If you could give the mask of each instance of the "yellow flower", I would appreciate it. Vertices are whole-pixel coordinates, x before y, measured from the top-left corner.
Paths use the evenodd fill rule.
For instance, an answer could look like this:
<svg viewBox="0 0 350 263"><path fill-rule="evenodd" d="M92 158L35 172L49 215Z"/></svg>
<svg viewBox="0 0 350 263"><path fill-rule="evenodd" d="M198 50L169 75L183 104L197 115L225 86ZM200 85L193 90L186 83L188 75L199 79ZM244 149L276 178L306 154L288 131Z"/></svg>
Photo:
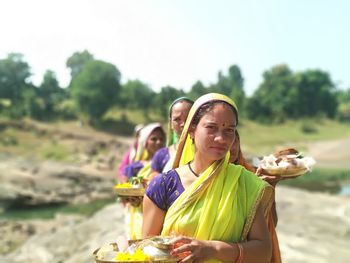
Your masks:
<svg viewBox="0 0 350 263"><path fill-rule="evenodd" d="M132 254L131 254L128 252L121 252L117 253L115 260L118 262L119 261L150 261L150 256L147 255L143 253L142 249L138 249Z"/></svg>
<svg viewBox="0 0 350 263"><path fill-rule="evenodd" d="M113 187L116 188L132 188L133 186L131 183L127 182L125 183L117 184Z"/></svg>

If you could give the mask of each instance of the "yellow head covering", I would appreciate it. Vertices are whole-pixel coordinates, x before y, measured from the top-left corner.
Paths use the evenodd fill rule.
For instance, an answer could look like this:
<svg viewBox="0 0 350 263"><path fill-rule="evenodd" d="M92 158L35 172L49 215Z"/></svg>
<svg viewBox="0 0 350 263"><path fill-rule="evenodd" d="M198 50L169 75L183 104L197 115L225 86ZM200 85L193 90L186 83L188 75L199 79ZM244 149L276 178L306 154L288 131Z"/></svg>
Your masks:
<svg viewBox="0 0 350 263"><path fill-rule="evenodd" d="M190 143L189 128L192 122L193 118L202 105L209 102L220 101L225 102L232 106L236 110L237 124L238 122L238 109L236 105L233 100L226 96L221 94L215 93L211 93L204 95L197 99L191 108L189 113L182 133L180 138L178 148L177 146L177 151L173 165L173 169L179 167L187 163L193 159L194 155L194 149L193 144Z"/></svg>

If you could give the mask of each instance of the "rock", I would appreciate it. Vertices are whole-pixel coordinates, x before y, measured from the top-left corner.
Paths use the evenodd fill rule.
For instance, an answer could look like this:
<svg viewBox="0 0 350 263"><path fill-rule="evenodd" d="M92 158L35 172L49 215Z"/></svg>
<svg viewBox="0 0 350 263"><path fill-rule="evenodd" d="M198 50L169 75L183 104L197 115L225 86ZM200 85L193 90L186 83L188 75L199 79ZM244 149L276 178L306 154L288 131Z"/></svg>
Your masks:
<svg viewBox="0 0 350 263"><path fill-rule="evenodd" d="M40 233L31 237L17 250L4 256L0 256L0 262L11 262L42 263L47 262L54 263L63 262L67 263L94 262L92 255L94 250L103 244L115 241L117 237L124 234L123 211L123 207L119 204L114 204L106 207L90 218L82 222L75 221L67 222L62 226L51 232Z"/></svg>
<svg viewBox="0 0 350 263"><path fill-rule="evenodd" d="M350 202L348 197L334 196L321 193L313 193L281 186L277 186L277 206L279 218L277 230L281 249L283 263L330 262L347 263L350 256L349 244L350 234ZM28 239L21 247L9 254L0 256L0 262L53 263L63 262L68 263L94 263L92 253L96 248L114 241L124 233L124 210L121 204L113 204L107 206L91 217L81 221L71 220L53 230L36 234Z"/></svg>
<svg viewBox="0 0 350 263"><path fill-rule="evenodd" d="M110 199L114 197L113 186L115 183L115 178L114 171L109 169L99 170L93 167L82 167L78 166L52 162L44 162L40 164L30 164L13 159L9 159L0 163L0 204L3 209L11 207L40 206L54 204L79 203L82 199L86 202L101 199Z"/></svg>

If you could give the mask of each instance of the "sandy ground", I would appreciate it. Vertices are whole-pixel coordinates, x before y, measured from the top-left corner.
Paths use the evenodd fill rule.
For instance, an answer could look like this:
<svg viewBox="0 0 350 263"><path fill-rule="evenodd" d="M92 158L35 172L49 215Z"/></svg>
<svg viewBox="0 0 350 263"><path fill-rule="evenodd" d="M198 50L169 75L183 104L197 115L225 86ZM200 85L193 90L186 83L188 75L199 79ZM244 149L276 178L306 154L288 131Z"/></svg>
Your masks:
<svg viewBox="0 0 350 263"><path fill-rule="evenodd" d="M333 140L314 142L306 144L307 148L307 154L315 158L318 166L336 168L336 167L346 169L350 169L350 138L343 139Z"/></svg>

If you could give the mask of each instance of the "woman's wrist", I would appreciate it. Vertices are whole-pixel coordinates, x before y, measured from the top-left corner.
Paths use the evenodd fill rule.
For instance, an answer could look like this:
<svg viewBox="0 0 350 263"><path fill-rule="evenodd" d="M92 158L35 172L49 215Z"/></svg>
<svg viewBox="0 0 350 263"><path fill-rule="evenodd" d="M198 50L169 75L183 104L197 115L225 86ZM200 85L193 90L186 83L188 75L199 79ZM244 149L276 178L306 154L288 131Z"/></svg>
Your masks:
<svg viewBox="0 0 350 263"><path fill-rule="evenodd" d="M216 241L206 241L207 243L207 253L205 253L209 256L206 258L210 259L208 258L218 258L218 256L220 252L220 246L218 242Z"/></svg>
<svg viewBox="0 0 350 263"><path fill-rule="evenodd" d="M210 243L210 247L207 250L208 259L213 258L224 261L232 261L232 258L238 260L239 256L239 248L236 243L228 243L221 241L206 241Z"/></svg>

